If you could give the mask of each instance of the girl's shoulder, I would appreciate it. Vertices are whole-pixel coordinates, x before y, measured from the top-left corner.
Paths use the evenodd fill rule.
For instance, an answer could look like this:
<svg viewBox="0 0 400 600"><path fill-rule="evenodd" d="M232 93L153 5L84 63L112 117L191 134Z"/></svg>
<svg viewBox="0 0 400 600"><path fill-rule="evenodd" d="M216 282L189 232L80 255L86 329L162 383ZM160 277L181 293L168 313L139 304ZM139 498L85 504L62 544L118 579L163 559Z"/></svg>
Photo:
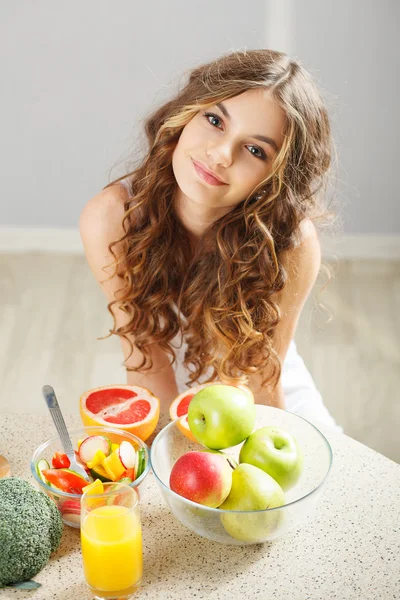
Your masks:
<svg viewBox="0 0 400 600"><path fill-rule="evenodd" d="M129 197L128 192L123 185L113 184L103 189L89 200L84 207L80 215L79 222L79 227L82 240L84 243L93 241L93 244L110 242L120 238L124 235L123 220L125 213L125 204Z"/></svg>
<svg viewBox="0 0 400 600"><path fill-rule="evenodd" d="M299 225L299 231L300 243L304 242L318 239L318 235L317 230L313 222L310 218L304 218Z"/></svg>
<svg viewBox="0 0 400 600"><path fill-rule="evenodd" d="M282 257L283 266L289 267L291 265L296 268L298 262L303 260L306 255L310 261L318 263L320 260L321 247L318 233L313 221L309 218L305 218L300 223L296 235L296 245L285 252Z"/></svg>
<svg viewBox="0 0 400 600"><path fill-rule="evenodd" d="M317 230L311 219L304 219L300 224L298 232L296 245L285 252L281 258L281 263L285 270L287 275L287 282L284 289L277 296L285 296L289 295L292 299L298 296L299 298L307 296L315 282L321 267L321 246Z"/></svg>

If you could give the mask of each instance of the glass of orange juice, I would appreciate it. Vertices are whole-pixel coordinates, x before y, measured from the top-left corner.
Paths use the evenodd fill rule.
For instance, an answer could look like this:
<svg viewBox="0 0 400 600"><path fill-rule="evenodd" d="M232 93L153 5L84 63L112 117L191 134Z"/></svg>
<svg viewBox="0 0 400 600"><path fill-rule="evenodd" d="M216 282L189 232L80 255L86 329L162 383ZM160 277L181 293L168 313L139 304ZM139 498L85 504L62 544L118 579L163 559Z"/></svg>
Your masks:
<svg viewBox="0 0 400 600"><path fill-rule="evenodd" d="M91 591L96 599L130 599L141 584L143 563L141 522L140 521L138 492L124 483L104 482L102 487L103 493L93 494L93 489L89 489L81 496L81 534L82 556L85 579Z"/></svg>

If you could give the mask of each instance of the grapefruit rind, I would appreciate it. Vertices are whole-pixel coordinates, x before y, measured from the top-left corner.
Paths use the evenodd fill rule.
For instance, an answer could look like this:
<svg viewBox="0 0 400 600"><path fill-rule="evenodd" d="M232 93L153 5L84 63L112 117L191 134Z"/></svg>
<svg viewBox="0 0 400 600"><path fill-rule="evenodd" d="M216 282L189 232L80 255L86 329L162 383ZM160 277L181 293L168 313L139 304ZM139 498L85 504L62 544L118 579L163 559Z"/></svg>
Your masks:
<svg viewBox="0 0 400 600"><path fill-rule="evenodd" d="M186 414L178 419L176 424L180 432L187 437L190 441L194 442L198 442L191 430L190 430Z"/></svg>
<svg viewBox="0 0 400 600"><path fill-rule="evenodd" d="M80 414L82 422L85 426L117 427L119 429L133 434L140 438L143 442L154 432L158 422L160 413L160 401L151 391L146 388L139 386L132 386L121 384L115 384L91 389L84 393L80 399ZM106 407L97 413L94 413L87 408L86 403L88 398L94 394L99 392L114 389L134 393L131 397L124 400L131 405L136 402L145 401L150 405L150 410L144 419L128 423L117 423L118 411L108 407L113 419L112 421L103 418L107 413ZM133 399L137 396L137 400Z"/></svg>

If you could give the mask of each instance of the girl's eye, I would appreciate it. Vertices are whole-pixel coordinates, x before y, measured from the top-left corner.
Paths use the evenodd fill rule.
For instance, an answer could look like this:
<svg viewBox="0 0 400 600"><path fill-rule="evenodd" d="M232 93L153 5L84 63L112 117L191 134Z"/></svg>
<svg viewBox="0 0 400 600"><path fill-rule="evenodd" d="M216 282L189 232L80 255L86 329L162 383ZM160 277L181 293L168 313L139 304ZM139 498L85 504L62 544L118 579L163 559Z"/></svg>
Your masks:
<svg viewBox="0 0 400 600"><path fill-rule="evenodd" d="M254 154L251 152L252 154L258 158L263 159L261 160L266 160L267 158L267 157L263 150L262 150L256 146L250 146L248 147L253 148L261 154Z"/></svg>
<svg viewBox="0 0 400 600"><path fill-rule="evenodd" d="M216 120L221 121L221 120L218 116L211 113L204 113L204 115L203 116L211 123L209 119L209 117L211 117Z"/></svg>
<svg viewBox="0 0 400 600"><path fill-rule="evenodd" d="M252 145L247 147L256 149L259 153L260 154L256 154L252 152L250 153L257 157L258 158L264 161L268 159L268 158L265 152L260 148ZM215 114L206 112L207 113L203 113L203 116L207 119L210 124L212 124L210 118L210 117L215 120L222 122L222 120L216 115ZM218 125L217 128L219 128Z"/></svg>

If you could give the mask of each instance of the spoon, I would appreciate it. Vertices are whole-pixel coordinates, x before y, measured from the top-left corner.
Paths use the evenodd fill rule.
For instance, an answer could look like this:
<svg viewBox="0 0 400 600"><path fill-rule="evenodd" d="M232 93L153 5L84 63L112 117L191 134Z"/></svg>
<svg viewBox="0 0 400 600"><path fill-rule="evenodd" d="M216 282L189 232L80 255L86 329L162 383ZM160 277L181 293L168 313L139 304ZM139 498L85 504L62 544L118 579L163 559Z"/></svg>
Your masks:
<svg viewBox="0 0 400 600"><path fill-rule="evenodd" d="M89 481L89 477L83 467L76 461L75 454L65 423L63 416L61 411L53 388L49 385L44 385L42 391L48 408L58 433L65 453L68 457L70 461L70 468Z"/></svg>

